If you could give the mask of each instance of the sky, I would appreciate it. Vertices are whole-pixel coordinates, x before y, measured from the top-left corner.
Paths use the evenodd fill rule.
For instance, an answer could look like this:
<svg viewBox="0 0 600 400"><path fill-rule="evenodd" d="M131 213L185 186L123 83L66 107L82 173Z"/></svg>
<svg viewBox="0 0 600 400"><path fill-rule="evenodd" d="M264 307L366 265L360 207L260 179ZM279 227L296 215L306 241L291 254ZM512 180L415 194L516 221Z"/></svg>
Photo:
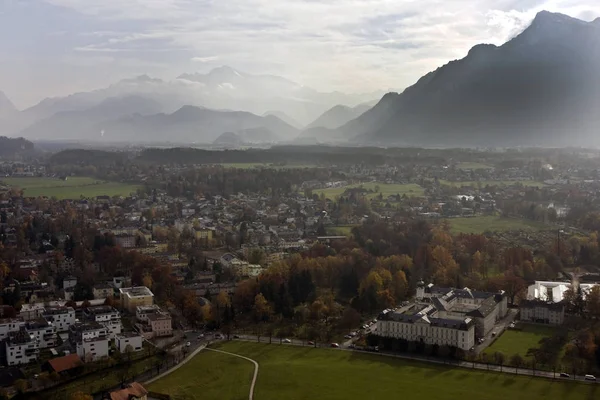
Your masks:
<svg viewBox="0 0 600 400"><path fill-rule="evenodd" d="M206 72L223 64L245 72L279 75L321 91L366 92L391 89L402 90L426 73L454 59L463 58L471 47L479 43L501 44L523 30L540 10L559 12L588 21L600 16L600 1L596 0L0 0L0 89L20 108L31 106L44 98L104 87L119 80L143 74L169 80L185 72Z"/></svg>

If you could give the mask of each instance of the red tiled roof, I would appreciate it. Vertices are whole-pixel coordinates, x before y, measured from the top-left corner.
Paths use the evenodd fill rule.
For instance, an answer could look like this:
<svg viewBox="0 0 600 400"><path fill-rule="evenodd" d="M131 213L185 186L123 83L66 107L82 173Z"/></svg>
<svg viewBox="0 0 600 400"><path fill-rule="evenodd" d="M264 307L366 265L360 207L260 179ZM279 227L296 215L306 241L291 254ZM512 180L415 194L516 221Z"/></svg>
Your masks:
<svg viewBox="0 0 600 400"><path fill-rule="evenodd" d="M83 363L77 354L71 354L61 357L52 359L48 361L53 370L59 373L78 367L83 366Z"/></svg>
<svg viewBox="0 0 600 400"><path fill-rule="evenodd" d="M141 384L137 382L133 382L126 388L111 392L110 395L110 400L129 400L133 399L140 398L148 394L148 392Z"/></svg>

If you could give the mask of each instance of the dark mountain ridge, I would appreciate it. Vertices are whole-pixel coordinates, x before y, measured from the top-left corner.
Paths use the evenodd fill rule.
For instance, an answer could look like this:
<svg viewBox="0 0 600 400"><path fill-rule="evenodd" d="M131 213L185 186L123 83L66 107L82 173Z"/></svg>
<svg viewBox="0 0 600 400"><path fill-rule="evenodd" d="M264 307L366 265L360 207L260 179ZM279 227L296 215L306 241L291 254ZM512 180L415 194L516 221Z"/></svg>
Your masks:
<svg viewBox="0 0 600 400"><path fill-rule="evenodd" d="M424 76L401 94L388 94L373 108L338 129L337 134L359 143L412 146L554 146L600 144L596 134L600 119L597 112L600 103L600 24L581 21L561 14L541 12L522 33L501 46L479 45L473 47L465 58L451 62Z"/></svg>

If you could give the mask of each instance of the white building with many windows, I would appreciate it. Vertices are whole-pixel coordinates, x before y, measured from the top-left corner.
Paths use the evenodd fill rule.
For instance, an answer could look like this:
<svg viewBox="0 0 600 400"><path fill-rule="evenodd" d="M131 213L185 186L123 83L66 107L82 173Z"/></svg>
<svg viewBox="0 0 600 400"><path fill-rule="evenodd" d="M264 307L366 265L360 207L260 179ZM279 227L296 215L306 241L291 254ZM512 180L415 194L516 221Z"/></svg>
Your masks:
<svg viewBox="0 0 600 400"><path fill-rule="evenodd" d="M39 357L40 352L38 343L36 339L26 331L25 327L23 327L17 332L11 332L5 341L6 361L8 366L32 363L36 361Z"/></svg>
<svg viewBox="0 0 600 400"><path fill-rule="evenodd" d="M76 347L76 351L78 356L85 362L92 362L100 359L109 355L109 341L105 338L98 337L82 340L81 342L77 342Z"/></svg>
<svg viewBox="0 0 600 400"><path fill-rule="evenodd" d="M89 321L97 322L104 326L107 330L108 334L111 339L122 332L122 326L120 312L110 306L100 305L101 306L87 307L84 311L84 316Z"/></svg>
<svg viewBox="0 0 600 400"><path fill-rule="evenodd" d="M40 349L50 348L56 346L57 340L57 331L55 326L49 323L45 319L41 318L38 320L28 322L25 327L26 331L37 341Z"/></svg>
<svg viewBox="0 0 600 400"><path fill-rule="evenodd" d="M383 312L379 317L377 328L378 336L400 339L432 345L443 345L455 347L465 350L471 349L475 344L475 323L473 319L468 317L440 317L437 310L433 305L413 303L396 310Z"/></svg>
<svg viewBox="0 0 600 400"><path fill-rule="evenodd" d="M94 361L109 355L109 341L107 328L97 322L90 322L86 323L77 323L69 328L69 340L76 347L76 351L80 358L85 362L89 362Z"/></svg>
<svg viewBox="0 0 600 400"><path fill-rule="evenodd" d="M556 303L539 300L524 300L519 303L520 316L520 320L523 321L541 323L553 325L561 325L564 321L565 307L562 302Z"/></svg>
<svg viewBox="0 0 600 400"><path fill-rule="evenodd" d="M0 340L6 339L11 332L18 332L21 328L25 326L25 322L21 319L9 318L0 319Z"/></svg>
<svg viewBox="0 0 600 400"><path fill-rule="evenodd" d="M42 315L46 320L55 326L57 332L67 332L71 325L75 324L76 320L75 310L71 307L61 306L53 306L51 307L46 307Z"/></svg>
<svg viewBox="0 0 600 400"><path fill-rule="evenodd" d="M502 291L497 293L478 291L467 288L460 289L440 287L432 284L426 285L420 283L417 288L416 300L431 304L435 307L438 312L438 316L442 318L470 318L474 321L476 328L476 337L483 337L489 334L497 322L506 316L508 311L507 297Z"/></svg>
<svg viewBox="0 0 600 400"><path fill-rule="evenodd" d="M115 341L116 346L123 355L128 351L128 346L131 346L131 351L135 352L143 350L143 338L140 334L132 332L128 332L116 336Z"/></svg>

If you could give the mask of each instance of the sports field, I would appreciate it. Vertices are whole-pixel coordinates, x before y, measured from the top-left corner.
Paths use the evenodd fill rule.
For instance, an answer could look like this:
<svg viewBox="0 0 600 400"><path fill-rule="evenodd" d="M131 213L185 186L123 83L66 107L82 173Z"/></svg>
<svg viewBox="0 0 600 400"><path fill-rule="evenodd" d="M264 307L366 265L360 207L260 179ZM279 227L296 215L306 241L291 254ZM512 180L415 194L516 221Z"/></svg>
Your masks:
<svg viewBox="0 0 600 400"><path fill-rule="evenodd" d="M496 232L521 230L534 231L539 231L552 229L551 227L542 223L523 219L509 218L504 218L497 216L476 216L472 217L454 218L448 219L453 233L482 233L487 231Z"/></svg>
<svg viewBox="0 0 600 400"><path fill-rule="evenodd" d="M484 352L492 355L495 352L501 352L508 358L515 354L520 354L523 358L527 358L527 353L529 349L540 347L540 342L543 338L552 336L555 330L552 326L546 326L530 324L520 324L519 328L523 330L507 330L489 347Z"/></svg>
<svg viewBox="0 0 600 400"><path fill-rule="evenodd" d="M312 190L314 193L320 196L321 193L324 193L326 197L332 200L341 195L349 188L356 188L361 187L367 190L377 190L379 191L368 194L367 197L371 199L377 196L381 193L385 199L387 197L391 195L402 195L406 194L408 196L422 197L424 194L424 189L420 186L416 184L389 184L374 182L369 182L367 183L350 185L342 187Z"/></svg>
<svg viewBox="0 0 600 400"><path fill-rule="evenodd" d="M587 385L570 382L563 382L482 371L477 371L409 361L379 355L361 354L334 349L320 349L240 342L230 342L218 346L219 349L248 357L258 362L259 370L254 399L260 400L306 400L321 399L334 400L397 399L424 400L438 399L451 400L475 399L492 400L520 399L533 400L571 400L592 399L595 395L595 385ZM254 364L234 356L211 352L202 352L191 361L170 375L150 385L150 390L170 394L173 400L247 400Z"/></svg>
<svg viewBox="0 0 600 400"><path fill-rule="evenodd" d="M25 177L21 178L10 177L6 178L0 178L0 182L12 187L16 187L22 189L25 197L37 197L42 196L51 197L55 197L59 199L78 199L82 197L91 198L102 195L115 196L127 196L136 191L139 186L123 183L102 181L94 178L86 177L69 177L66 181L57 178L45 177L41 178L37 177Z"/></svg>

